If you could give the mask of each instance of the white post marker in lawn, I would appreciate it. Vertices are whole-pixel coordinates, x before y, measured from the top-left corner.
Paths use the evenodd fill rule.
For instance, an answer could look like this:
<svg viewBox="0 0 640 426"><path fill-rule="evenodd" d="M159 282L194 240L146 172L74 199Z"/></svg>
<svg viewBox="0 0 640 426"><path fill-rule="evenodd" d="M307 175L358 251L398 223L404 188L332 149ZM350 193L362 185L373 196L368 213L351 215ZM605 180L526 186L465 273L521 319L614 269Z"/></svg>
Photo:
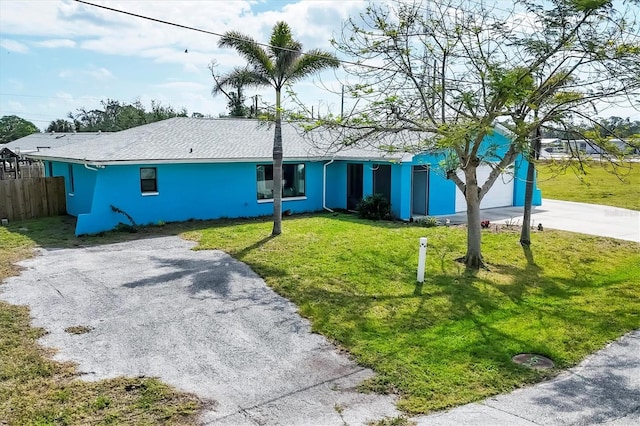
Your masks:
<svg viewBox="0 0 640 426"><path fill-rule="evenodd" d="M426 236L419 239L420 242L419 247L419 259L417 275L417 280L420 284L424 282L425 266L426 259L427 241Z"/></svg>

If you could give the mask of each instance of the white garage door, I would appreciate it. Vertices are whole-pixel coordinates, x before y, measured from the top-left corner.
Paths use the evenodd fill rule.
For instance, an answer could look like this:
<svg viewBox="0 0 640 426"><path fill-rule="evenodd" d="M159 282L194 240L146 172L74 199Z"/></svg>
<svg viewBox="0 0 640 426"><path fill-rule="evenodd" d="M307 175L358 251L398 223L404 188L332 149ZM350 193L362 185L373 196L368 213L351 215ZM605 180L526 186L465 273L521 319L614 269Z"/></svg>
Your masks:
<svg viewBox="0 0 640 426"><path fill-rule="evenodd" d="M484 197L481 203L481 209L508 206L513 206L514 182L514 178L512 174L506 173L498 177L492 187ZM491 172L491 168L487 164L477 168L477 179L479 185L483 185ZM460 190L456 186L456 203L455 201L456 212L462 212L466 211L466 202L464 196ZM460 170L457 175L464 181L464 175Z"/></svg>

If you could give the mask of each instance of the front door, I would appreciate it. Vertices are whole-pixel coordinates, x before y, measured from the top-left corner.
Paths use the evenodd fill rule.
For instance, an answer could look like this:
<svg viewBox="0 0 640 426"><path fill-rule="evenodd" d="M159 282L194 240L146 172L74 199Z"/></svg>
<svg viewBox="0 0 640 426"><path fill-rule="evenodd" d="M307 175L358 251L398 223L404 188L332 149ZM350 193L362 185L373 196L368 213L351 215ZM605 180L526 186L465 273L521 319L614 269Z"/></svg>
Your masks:
<svg viewBox="0 0 640 426"><path fill-rule="evenodd" d="M347 163L347 210L356 210L358 203L362 200L363 194L363 164L355 164Z"/></svg>
<svg viewBox="0 0 640 426"><path fill-rule="evenodd" d="M426 216L428 211L428 196L429 174L429 166L413 166L412 183L412 215L419 216Z"/></svg>

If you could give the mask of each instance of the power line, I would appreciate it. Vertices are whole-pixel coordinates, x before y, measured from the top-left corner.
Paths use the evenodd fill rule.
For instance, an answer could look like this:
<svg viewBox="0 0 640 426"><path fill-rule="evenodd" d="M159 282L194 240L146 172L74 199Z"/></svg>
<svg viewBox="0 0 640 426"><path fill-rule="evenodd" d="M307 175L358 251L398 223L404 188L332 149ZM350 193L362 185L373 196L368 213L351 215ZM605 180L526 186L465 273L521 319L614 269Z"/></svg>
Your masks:
<svg viewBox="0 0 640 426"><path fill-rule="evenodd" d="M107 10L113 12L175 27L219 37L227 37L239 41L245 41L245 39L223 34L217 32L164 20L143 15L127 11L93 3L85 0L73 0L79 3L89 6ZM364 63L351 61L343 59L337 59L339 63L377 70L391 72L396 71L384 67L372 65ZM314 54L289 48L279 47L253 40L251 41L259 46L269 48L274 48L313 57L323 57ZM511 14L516 13L516 9L510 10L499 8L495 4L488 7L494 10L505 12ZM534 26L524 22L519 22L517 26L526 27L534 30L538 29ZM487 6L480 1L476 0L466 0L469 2L481 6ZM620 30L623 33L628 34L633 36L637 36L637 34ZM425 12L429 9L422 8L418 8Z"/></svg>
<svg viewBox="0 0 640 426"><path fill-rule="evenodd" d="M216 32L164 20L109 7L107 6L96 4L83 0L73 0L79 3L134 17L176 27L219 37L227 37L239 41L245 41L245 39L234 37ZM257 45L261 46L261 47L274 48L281 50L300 54L306 56L317 57L322 58L323 56L313 54L289 48L273 46L269 44L256 41L252 41ZM386 71L390 71L382 67L354 62L342 59L337 59L340 63L358 66L363 66L368 68Z"/></svg>

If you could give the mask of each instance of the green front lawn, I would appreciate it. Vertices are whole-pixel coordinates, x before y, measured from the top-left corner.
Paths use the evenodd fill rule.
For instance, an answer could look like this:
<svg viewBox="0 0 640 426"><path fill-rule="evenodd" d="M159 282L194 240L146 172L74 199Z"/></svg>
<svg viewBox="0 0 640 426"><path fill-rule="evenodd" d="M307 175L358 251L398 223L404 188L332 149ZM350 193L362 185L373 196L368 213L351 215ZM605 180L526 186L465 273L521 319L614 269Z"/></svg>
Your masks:
<svg viewBox="0 0 640 426"><path fill-rule="evenodd" d="M590 161L585 168L585 173L579 173L573 168L566 168L566 164L562 163L542 162L538 165L538 186L541 190L543 198L607 205L636 210L640 210L640 163L636 162L623 163L619 166L614 167L611 163Z"/></svg>
<svg viewBox="0 0 640 426"><path fill-rule="evenodd" d="M514 365L510 360L515 354L532 352L550 357L561 368L569 367L626 332L640 327L640 257L637 244L633 243L554 231L534 232L532 251L526 255L518 243L518 229L484 232L483 251L491 267L472 276L453 260L464 253L466 233L464 228L422 228L396 223L362 221L348 215L324 215L286 219L282 236L269 238L271 223L258 221L221 223L184 235L199 242L199 249L221 249L251 266L275 290L295 303L312 324L313 330L326 336L348 351L363 365L373 368L379 375L362 386L364 390L397 392L401 396L399 406L410 413L422 413L473 401L543 379L549 375ZM429 238L427 277L424 285L416 285L418 240L422 235Z"/></svg>

